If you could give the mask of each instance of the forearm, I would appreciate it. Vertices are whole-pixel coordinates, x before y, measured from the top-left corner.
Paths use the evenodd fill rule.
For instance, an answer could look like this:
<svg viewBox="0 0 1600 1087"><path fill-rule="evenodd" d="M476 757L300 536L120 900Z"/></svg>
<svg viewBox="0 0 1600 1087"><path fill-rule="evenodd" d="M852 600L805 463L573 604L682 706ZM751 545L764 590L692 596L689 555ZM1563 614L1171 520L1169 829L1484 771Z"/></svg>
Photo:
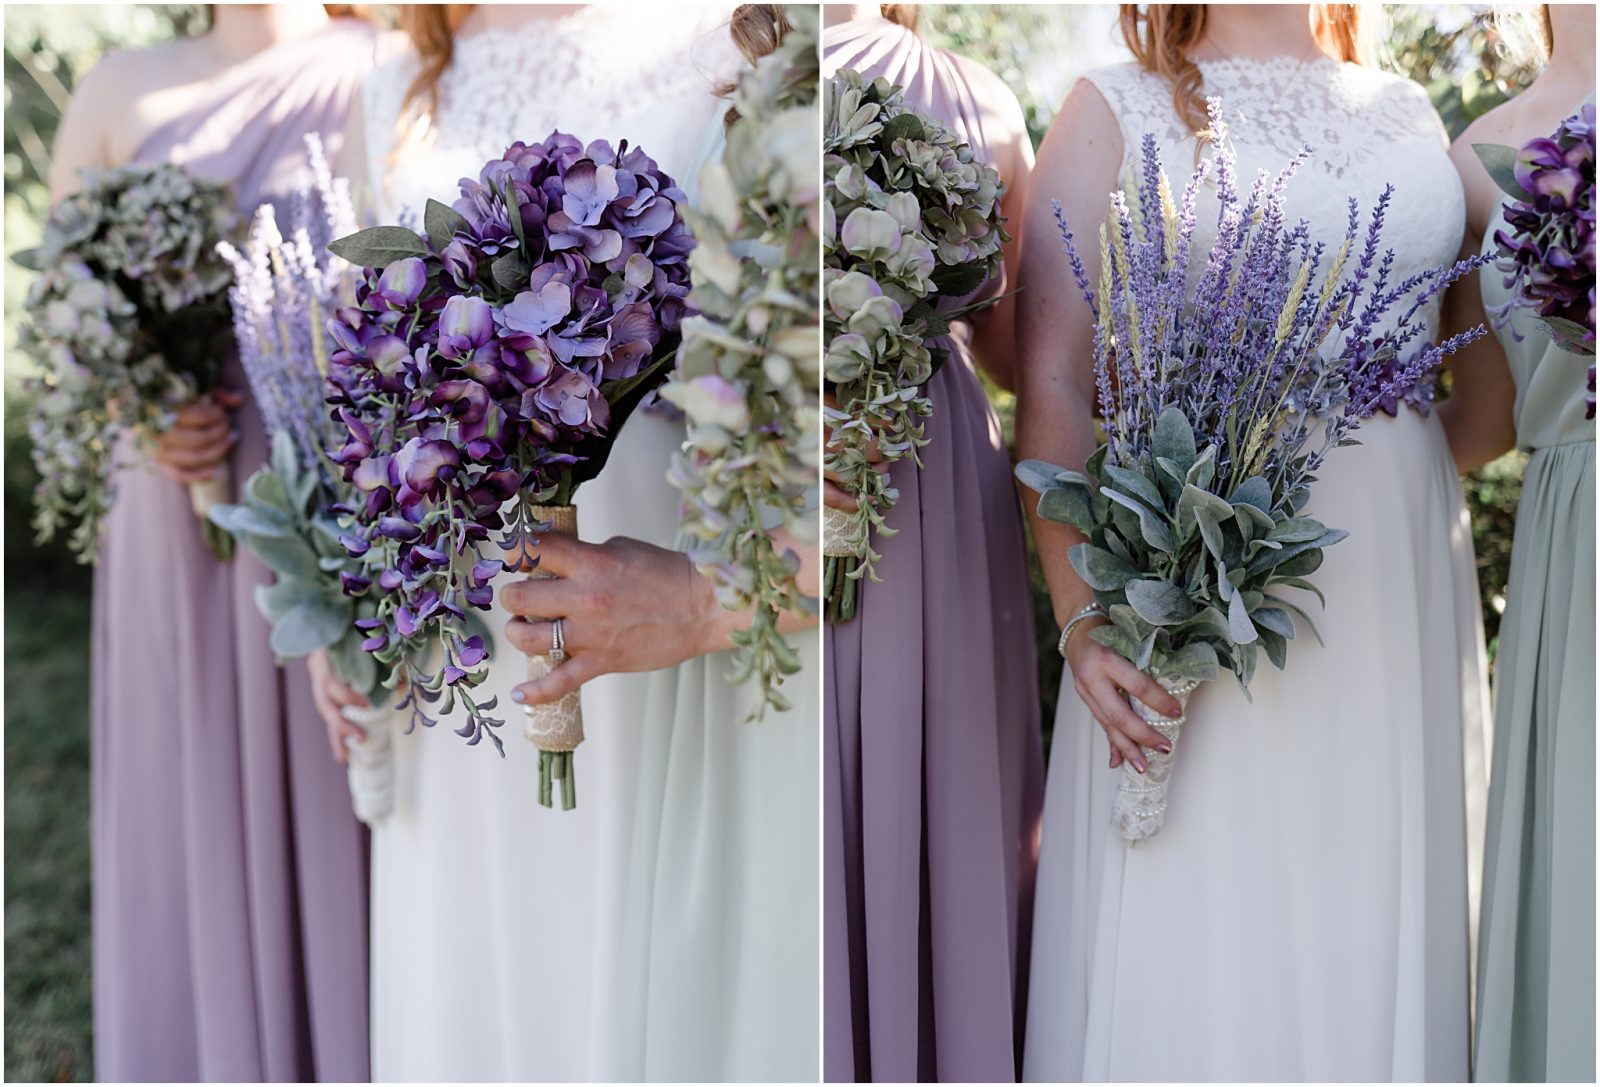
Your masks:
<svg viewBox="0 0 1600 1087"><path fill-rule="evenodd" d="M1097 444L1091 415L1065 380L1057 376L1039 384L1026 380L1018 404L1016 445L1018 460L1035 459L1073 470L1081 470ZM1072 567L1069 557L1070 548L1086 540L1082 533L1069 526L1037 516L1038 494L1024 487L1020 488L1056 619L1061 625L1093 600L1093 592Z"/></svg>

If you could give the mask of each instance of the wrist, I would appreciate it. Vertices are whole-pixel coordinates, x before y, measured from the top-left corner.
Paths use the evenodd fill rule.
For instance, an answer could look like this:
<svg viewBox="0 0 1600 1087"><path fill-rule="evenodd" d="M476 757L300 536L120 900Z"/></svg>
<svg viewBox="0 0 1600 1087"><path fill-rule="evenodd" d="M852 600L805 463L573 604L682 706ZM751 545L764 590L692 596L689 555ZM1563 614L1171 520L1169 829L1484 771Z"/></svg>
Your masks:
<svg viewBox="0 0 1600 1087"><path fill-rule="evenodd" d="M1091 601L1090 603L1073 614L1063 626L1057 647L1059 653L1064 659L1068 657L1073 637L1079 633L1081 628L1105 622L1106 614L1098 602Z"/></svg>

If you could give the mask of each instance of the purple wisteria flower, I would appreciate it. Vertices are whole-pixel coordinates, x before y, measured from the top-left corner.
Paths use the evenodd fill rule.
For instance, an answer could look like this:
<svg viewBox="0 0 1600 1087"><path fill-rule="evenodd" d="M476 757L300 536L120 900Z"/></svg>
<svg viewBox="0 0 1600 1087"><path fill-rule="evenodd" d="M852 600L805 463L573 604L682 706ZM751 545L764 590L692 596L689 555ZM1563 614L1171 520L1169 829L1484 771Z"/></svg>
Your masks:
<svg viewBox="0 0 1600 1087"><path fill-rule="evenodd" d="M489 608L497 573L532 566L538 524L532 506L571 503L575 487L598 473L625 418L665 376L685 312L692 238L682 219L683 192L641 149L555 133L537 144L516 143L462 185L453 206L428 202L424 237L402 227L379 227L333 243L334 251L368 270L353 303L327 322L333 345L326 398L344 434L330 453L353 492L339 507L345 549L362 567L344 591L376 601L375 617L363 624L364 648L405 675L414 722L431 725L459 699L468 718L458 732L474 745L486 735L503 754L493 699L478 701L472 691L486 675L488 649L467 627L468 612Z"/></svg>
<svg viewBox="0 0 1600 1087"><path fill-rule="evenodd" d="M1509 197L1504 206L1505 225L1493 234L1510 299L1490 314L1497 328L1506 326L1514 308L1531 309L1545 322L1560 345L1578 354L1595 355L1595 106L1591 101L1561 123L1551 136L1536 138L1517 150L1497 145L1473 145L1490 175ZM1587 384L1586 415L1595 418L1594 365L1590 364Z"/></svg>

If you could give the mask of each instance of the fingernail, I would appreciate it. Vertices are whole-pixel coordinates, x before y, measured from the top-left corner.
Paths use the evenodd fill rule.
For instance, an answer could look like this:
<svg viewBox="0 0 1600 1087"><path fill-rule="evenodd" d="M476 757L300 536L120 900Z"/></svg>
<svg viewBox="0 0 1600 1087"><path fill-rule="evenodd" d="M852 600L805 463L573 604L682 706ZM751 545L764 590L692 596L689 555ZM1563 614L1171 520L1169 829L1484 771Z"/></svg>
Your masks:
<svg viewBox="0 0 1600 1087"><path fill-rule="evenodd" d="M1135 764L1138 772L1142 774L1146 772L1147 766L1145 762L1141 759L1135 761Z"/></svg>
<svg viewBox="0 0 1600 1087"><path fill-rule="evenodd" d="M513 690L511 697L514 702L523 703L526 701L524 692L519 688Z"/></svg>
<svg viewBox="0 0 1600 1087"><path fill-rule="evenodd" d="M1159 750L1164 754L1170 754L1172 750L1171 744L1161 744Z"/></svg>

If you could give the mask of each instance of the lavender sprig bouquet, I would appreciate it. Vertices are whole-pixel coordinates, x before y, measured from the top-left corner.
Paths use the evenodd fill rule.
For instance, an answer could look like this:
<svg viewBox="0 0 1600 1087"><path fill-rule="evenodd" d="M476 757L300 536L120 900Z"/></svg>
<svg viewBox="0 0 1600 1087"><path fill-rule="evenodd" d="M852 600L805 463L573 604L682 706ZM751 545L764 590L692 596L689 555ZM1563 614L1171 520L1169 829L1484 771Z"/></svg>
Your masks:
<svg viewBox="0 0 1600 1087"><path fill-rule="evenodd" d="M905 107L900 90L881 77L869 83L848 68L829 80L826 91L823 140L826 201L823 208L825 383L836 404L824 410L831 432L824 465L858 504L858 512L824 511L825 595L830 623L853 619L859 579L876 578L872 534L891 535L884 519L899 495L868 458L874 443L885 462L910 457L920 465L917 449L926 443L920 419L932 413L931 401L919 392L944 361L944 351L927 342L946 333L955 311L939 308L941 300L970 296L995 272L1006 237L999 208L1003 188L997 172L974 159L972 149L937 121Z"/></svg>
<svg viewBox="0 0 1600 1087"><path fill-rule="evenodd" d="M699 206L687 212L698 243L690 259L693 282L690 302L699 313L684 320L677 367L660 394L685 412L689 434L668 476L684 493L683 529L694 540L689 555L701 573L713 578L718 601L731 610L754 609L750 628L734 632L736 683L756 677L762 695L754 713L790 707L779 687L801 664L777 625L783 612L816 612L816 589L797 585L798 555L775 544L773 530L789 526L799 538L815 538L819 422L818 152L816 139L817 15L814 8L792 4L784 9L789 25L778 48L744 73L736 87L725 155L702 170Z"/></svg>
<svg viewBox="0 0 1600 1087"><path fill-rule="evenodd" d="M429 726L460 703L467 719L457 732L473 745L487 736L503 755L494 698L480 701L473 692L486 676L489 647L467 624L468 609L488 610L497 573L534 567L537 535L572 504L577 487L600 472L628 415L664 377L677 344L689 286L688 256L694 243L680 212L685 196L642 150L554 133L539 144L517 143L463 184L453 207L429 200L424 215L426 237L397 226L376 227L332 243L333 251L368 269L352 306L340 310L327 324L336 347L331 356L328 399L345 429L345 445L332 455L356 493L340 507L346 551L363 569L344 586L349 595L371 599L376 614L357 623L368 635L362 646L404 679L413 722ZM528 735L540 748L540 802L550 805L553 783L561 782L566 808L574 805L571 749L581 740L581 724L548 742L531 730Z"/></svg>
<svg viewBox="0 0 1600 1087"><path fill-rule="evenodd" d="M1592 357L1595 353L1595 105L1591 102L1561 122L1552 136L1536 138L1519 149L1490 144L1472 145L1493 181L1508 197L1504 213L1506 226L1493 233L1499 256L1496 266L1503 273L1511 298L1490 315L1497 328L1505 326L1515 308L1531 309L1546 324L1557 344L1571 352ZM1586 417L1595 418L1595 367L1591 361L1587 375Z"/></svg>
<svg viewBox="0 0 1600 1087"><path fill-rule="evenodd" d="M225 241L218 249L235 271L231 297L235 334L243 366L270 441L270 459L246 481L239 504L214 507L209 517L255 553L275 574L274 584L256 589L257 605L272 626L270 645L280 659L293 659L324 648L337 675L377 706L386 699L390 669L360 648L364 637L354 624L377 613L370 599L346 596L342 585L361 571L339 542L342 531L328 510L347 493L341 469L327 457L341 428L329 420L324 401L329 342L323 329L330 314L354 304L357 270L327 248L332 239L352 233L357 225L347 180L332 178L318 136L306 136L309 166L289 201L290 229L285 238L271 204L259 208L242 250Z"/></svg>
<svg viewBox="0 0 1600 1087"><path fill-rule="evenodd" d="M1142 142L1142 176L1131 199L1120 191L1111 195L1109 229L1101 227L1099 290L1091 290L1070 226L1056 206L1062 237L1077 285L1093 311L1096 389L1107 438L1081 473L1030 460L1018 465L1017 476L1039 495L1039 516L1078 528L1089 540L1072 547L1069 559L1111 621L1089 634L1164 684L1181 702L1196 685L1230 669L1247 692L1261 653L1281 670L1303 610L1280 593L1290 588L1318 593L1308 578L1345 533L1302 514L1318 472L1334 448L1355 443L1352 433L1383 404L1437 368L1444 357L1485 333L1481 326L1434 346L1419 315L1447 286L1484 262L1480 257L1393 281L1394 254L1378 250L1392 188L1384 190L1362 232L1358 205L1352 198L1343 241L1332 249L1311 240L1307 222L1287 223L1284 188L1309 148L1275 178L1264 174L1241 195L1213 100L1214 156L1202 161L1175 202L1152 136ZM1133 841L1157 833L1164 817L1169 757L1150 750L1148 776L1126 768L1112 821ZM1192 291L1185 284L1202 181L1214 171L1219 209L1217 236ZM1183 718L1165 721L1135 699L1135 708L1174 741Z"/></svg>
<svg viewBox="0 0 1600 1087"><path fill-rule="evenodd" d="M18 264L42 273L30 288L18 345L38 361L44 373L25 384L39 399L39 410L29 425L39 476L35 522L43 541L72 525L67 545L82 562L94 562L101 523L112 502L113 460L121 434L131 431L146 435L168 429L182 406L215 386L227 324L226 294L231 270L214 252L217 242L231 235L237 222L228 186L192 176L181 167L131 165L108 171L84 171L84 187L61 202L47 219L41 246L15 256ZM224 477L192 487L197 514L226 494ZM229 553L230 538L202 520L206 541L221 558Z"/></svg>

